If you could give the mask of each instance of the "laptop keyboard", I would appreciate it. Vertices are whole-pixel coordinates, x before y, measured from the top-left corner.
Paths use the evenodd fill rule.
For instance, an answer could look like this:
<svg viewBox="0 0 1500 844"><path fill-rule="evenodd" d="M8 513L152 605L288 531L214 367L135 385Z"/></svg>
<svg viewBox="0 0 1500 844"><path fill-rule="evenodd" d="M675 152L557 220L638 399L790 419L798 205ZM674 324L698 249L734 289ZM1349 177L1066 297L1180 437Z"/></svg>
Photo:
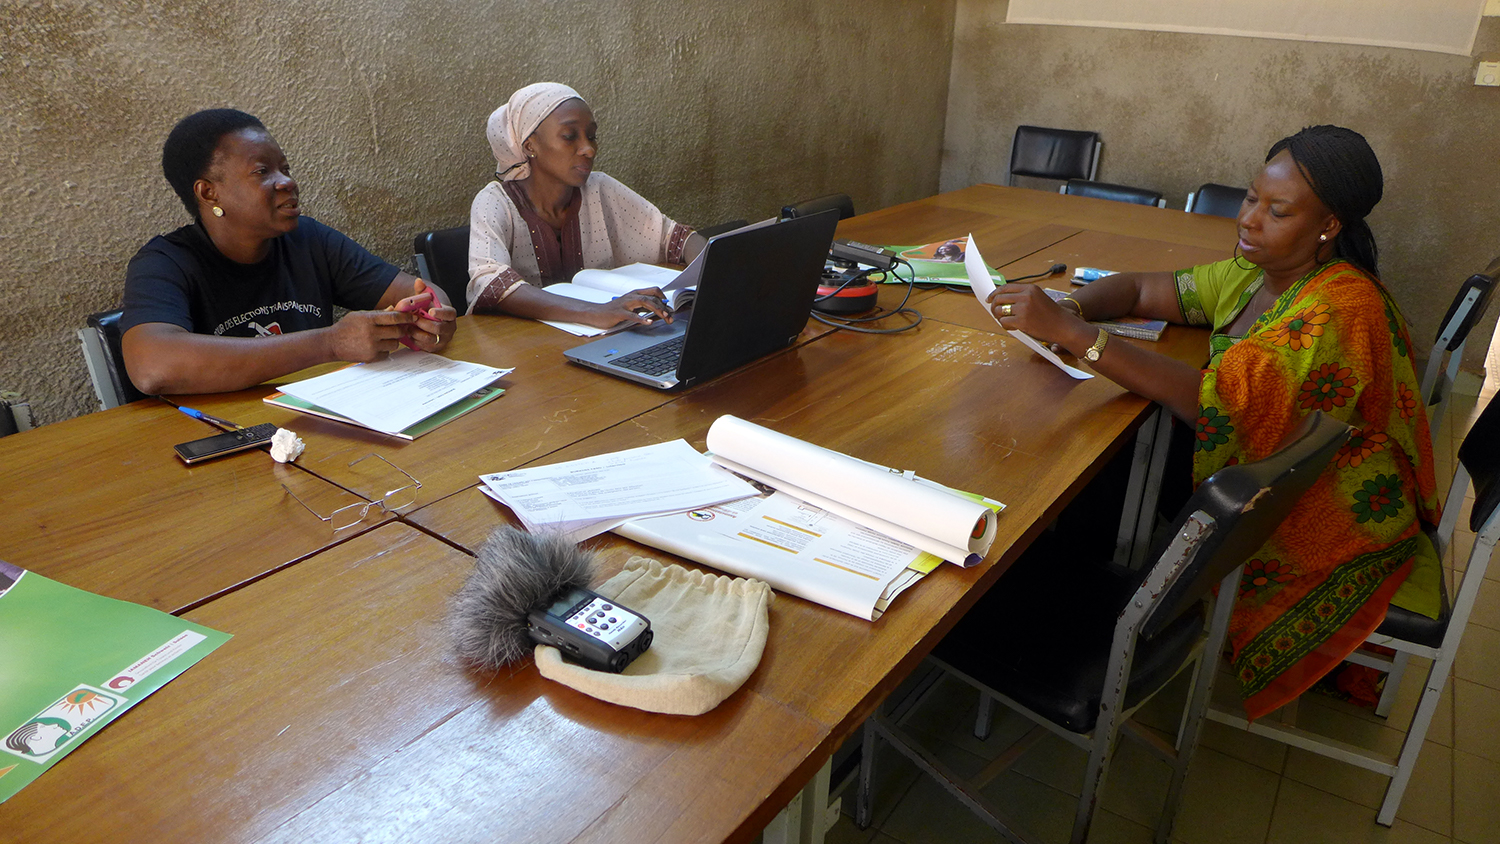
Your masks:
<svg viewBox="0 0 1500 844"><path fill-rule="evenodd" d="M674 372L677 368L686 338L686 334L611 361L613 365L650 376L659 376Z"/></svg>

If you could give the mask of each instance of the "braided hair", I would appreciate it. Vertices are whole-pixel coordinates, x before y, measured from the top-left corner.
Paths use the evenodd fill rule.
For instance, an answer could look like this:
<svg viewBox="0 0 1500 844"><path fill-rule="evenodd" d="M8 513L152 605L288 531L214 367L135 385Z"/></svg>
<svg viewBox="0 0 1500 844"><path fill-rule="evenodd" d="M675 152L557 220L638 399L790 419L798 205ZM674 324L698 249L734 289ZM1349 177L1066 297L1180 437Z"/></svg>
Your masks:
<svg viewBox="0 0 1500 844"><path fill-rule="evenodd" d="M1275 143L1266 157L1267 162L1283 150L1287 150L1315 194L1338 219L1342 227L1334 242L1334 256L1345 259L1373 275L1378 275L1378 251L1373 234L1365 219L1383 195L1383 175L1378 159L1363 136L1349 129L1331 125L1319 125L1306 128Z"/></svg>
<svg viewBox="0 0 1500 844"><path fill-rule="evenodd" d="M226 135L248 128L265 129L261 121L252 115L233 109L210 109L197 112L184 118L176 124L165 141L162 156L162 166L165 177L191 215L198 217L197 199L193 192L193 184L205 174L211 164L221 139Z"/></svg>

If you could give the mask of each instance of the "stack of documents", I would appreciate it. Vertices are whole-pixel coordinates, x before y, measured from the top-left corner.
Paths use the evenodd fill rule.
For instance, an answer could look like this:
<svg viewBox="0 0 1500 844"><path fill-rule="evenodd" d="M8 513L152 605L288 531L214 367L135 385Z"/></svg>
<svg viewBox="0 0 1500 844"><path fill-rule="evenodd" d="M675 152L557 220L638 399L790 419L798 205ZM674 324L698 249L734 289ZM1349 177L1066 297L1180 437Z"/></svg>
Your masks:
<svg viewBox="0 0 1500 844"><path fill-rule="evenodd" d="M454 360L416 350L398 350L384 360L345 367L324 375L285 385L280 392L266 398L266 403L359 426L411 440L503 394L504 390L491 386L513 370Z"/></svg>
<svg viewBox="0 0 1500 844"><path fill-rule="evenodd" d="M996 530L996 514L1004 505L977 495L959 492L904 472L894 471L790 437L731 416L721 416L706 437L715 462L775 490L758 497L670 516L632 520L614 529L618 534L733 574L763 580L776 589L870 620L878 619L895 597L946 559L960 565L977 564L988 551Z"/></svg>
<svg viewBox="0 0 1500 844"><path fill-rule="evenodd" d="M529 530L561 532L574 542L602 533L631 518L692 510L758 494L753 486L714 464L683 440L679 440L557 464L480 476L482 492L509 507Z"/></svg>

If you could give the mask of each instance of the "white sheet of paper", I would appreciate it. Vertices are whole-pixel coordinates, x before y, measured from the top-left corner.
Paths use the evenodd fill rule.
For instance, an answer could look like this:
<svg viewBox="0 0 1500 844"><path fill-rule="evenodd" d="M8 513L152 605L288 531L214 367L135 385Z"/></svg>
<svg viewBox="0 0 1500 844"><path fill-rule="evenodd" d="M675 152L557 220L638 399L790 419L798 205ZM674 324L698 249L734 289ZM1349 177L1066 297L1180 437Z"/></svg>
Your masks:
<svg viewBox="0 0 1500 844"><path fill-rule="evenodd" d="M550 465L480 476L483 483L530 527L571 531L589 524L602 524L601 530L608 530L610 520L653 514L680 512L758 494L754 487L721 468L680 439L674 441Z"/></svg>
<svg viewBox="0 0 1500 844"><path fill-rule="evenodd" d="M490 384L512 371L456 360L416 350L400 349L384 360L346 367L324 375L285 385L281 389L285 393L354 420L372 429L389 433L399 432Z"/></svg>
<svg viewBox="0 0 1500 844"><path fill-rule="evenodd" d="M970 233L965 255L965 266L974 295L987 314L994 316L987 301L996 288L989 276L989 272ZM1091 373L1073 367L1065 363L1053 352L1024 332L1006 329L1010 335L1075 379L1084 380L1094 377Z"/></svg>

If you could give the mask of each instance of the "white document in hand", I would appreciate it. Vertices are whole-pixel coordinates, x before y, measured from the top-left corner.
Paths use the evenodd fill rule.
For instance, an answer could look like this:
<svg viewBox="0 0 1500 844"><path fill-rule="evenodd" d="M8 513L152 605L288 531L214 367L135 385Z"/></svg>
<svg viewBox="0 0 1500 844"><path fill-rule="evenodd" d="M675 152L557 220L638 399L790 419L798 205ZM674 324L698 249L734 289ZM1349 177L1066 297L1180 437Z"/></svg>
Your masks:
<svg viewBox="0 0 1500 844"><path fill-rule="evenodd" d="M597 533L611 528L611 521L649 514L680 512L758 494L756 488L720 468L681 439L563 463L480 476L483 483L532 530L544 528L569 532L592 522L599 525Z"/></svg>
<svg viewBox="0 0 1500 844"><path fill-rule="evenodd" d="M989 276L989 272L970 233L965 251L965 267L974 293L982 308L994 318L993 312L988 305L988 299L996 288ZM1075 379L1083 380L1093 378L1092 374L1066 364L1052 351L1022 331L1006 329L1010 335Z"/></svg>
<svg viewBox="0 0 1500 844"><path fill-rule="evenodd" d="M282 392L353 420L373 430L396 433L470 395L513 371L452 359L421 351L401 349L384 360L346 367L330 373L283 386Z"/></svg>

